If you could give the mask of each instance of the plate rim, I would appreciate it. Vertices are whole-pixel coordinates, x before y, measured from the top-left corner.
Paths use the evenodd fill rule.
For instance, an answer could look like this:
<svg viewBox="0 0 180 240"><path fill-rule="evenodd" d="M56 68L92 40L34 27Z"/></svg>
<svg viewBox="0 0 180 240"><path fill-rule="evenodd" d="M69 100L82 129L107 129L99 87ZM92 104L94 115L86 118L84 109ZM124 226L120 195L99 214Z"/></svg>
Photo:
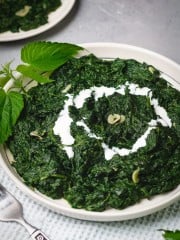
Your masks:
<svg viewBox="0 0 180 240"><path fill-rule="evenodd" d="M81 209L75 209L71 207L57 206L59 205L55 204L56 201L49 198L45 196L40 196L43 194L38 194L32 190L26 185L17 177L16 177L13 169L8 162L7 162L0 157L0 164L6 172L16 184L19 188L22 191L30 197L34 199L39 203L40 203L44 206L48 207L50 209L67 216L83 220L98 221L119 221L132 219L141 217L153 213L166 207L171 204L180 199L180 185L175 189L166 194L160 194L154 196L156 197L168 194L168 198L161 199L156 203L152 204L147 208L145 205L145 210L142 206L137 213L137 211L133 212L134 211L127 213L125 210L132 208L130 207L120 210L115 210L111 213L107 210L100 212L89 211ZM90 52L97 51L95 50L101 48L101 50L104 48L111 50L113 49L115 50L120 49L118 50L128 49L133 51L138 52L144 53L149 55L149 57L158 58L161 62L161 59L165 63L171 65L170 72L175 70L173 78L174 76L176 80L176 74L180 73L180 65L170 59L152 51L142 48L130 45L117 43L102 43L92 43L78 44L86 48ZM1 154L3 154L1 145ZM136 57L131 57L133 58L138 60ZM96 56L100 57L97 53ZM132 205L134 206L138 204ZM118 53L119 58L120 57ZM180 84L180 82L177 83Z"/></svg>
<svg viewBox="0 0 180 240"><path fill-rule="evenodd" d="M72 9L75 4L76 0L60 0L62 1L62 5L61 5L54 11L48 14L48 22L45 24L38 27L39 28L32 29L28 31L24 31L20 30L19 32L15 32L15 33L8 31L0 33L0 42L10 42L18 40L20 40L32 37L40 34L52 28L65 18L69 13ZM60 17L55 18L52 20L55 15L56 17L56 15Z"/></svg>

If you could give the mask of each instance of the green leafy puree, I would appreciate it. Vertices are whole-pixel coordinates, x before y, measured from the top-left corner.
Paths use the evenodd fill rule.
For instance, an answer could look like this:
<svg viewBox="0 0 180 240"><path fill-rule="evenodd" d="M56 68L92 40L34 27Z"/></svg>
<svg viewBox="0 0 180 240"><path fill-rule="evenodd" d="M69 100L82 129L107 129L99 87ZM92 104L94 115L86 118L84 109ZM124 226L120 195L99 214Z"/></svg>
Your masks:
<svg viewBox="0 0 180 240"><path fill-rule="evenodd" d="M74 46L48 43L34 43L24 47L22 51L22 60L26 63L17 67L18 71L31 78L37 80L40 84L23 95L24 107L13 130L12 134L7 143L16 160L13 165L24 180L26 184L53 198L65 197L74 208L82 208L92 211L102 211L109 207L121 209L133 204L145 198L174 189L179 183L180 168L179 159L180 146L179 142L180 132L180 96L178 91L170 86L160 75L159 71L145 63L140 63L134 60L127 60L117 59L109 61L102 60L92 55L76 58L72 57L80 48ZM127 88L125 96L116 93L108 97L103 97L95 101L93 93L87 100L81 109L71 106L69 111L73 121L71 125L71 133L75 140L73 147L74 157L69 159L64 149L60 137L53 134L53 128L60 112L64 108L64 104L68 94L77 95L81 90L96 86L116 87L128 81L137 84L141 87L147 87L152 90L154 98L158 98L160 105L165 108L173 123L171 128L158 124L157 128L152 130L147 139L147 145L136 152L122 157L116 154L109 162L105 158L101 145L103 141L111 147L130 148L147 129L149 120L157 118L151 105L149 97L132 95ZM76 121L83 119L93 133L101 137L102 139L89 138L83 127L76 125ZM109 124L107 120L108 116L116 113L121 114L125 117L124 121L113 124ZM1 138L1 142L6 141L9 135ZM2 108L7 109L2 103ZM4 94L9 95L1 90ZM62 46L66 46L65 50Z"/></svg>
<svg viewBox="0 0 180 240"><path fill-rule="evenodd" d="M21 30L26 31L39 27L41 25L43 25L48 22L48 14L53 11L57 9L61 4L61 0L0 0L0 33L5 31L18 32Z"/></svg>

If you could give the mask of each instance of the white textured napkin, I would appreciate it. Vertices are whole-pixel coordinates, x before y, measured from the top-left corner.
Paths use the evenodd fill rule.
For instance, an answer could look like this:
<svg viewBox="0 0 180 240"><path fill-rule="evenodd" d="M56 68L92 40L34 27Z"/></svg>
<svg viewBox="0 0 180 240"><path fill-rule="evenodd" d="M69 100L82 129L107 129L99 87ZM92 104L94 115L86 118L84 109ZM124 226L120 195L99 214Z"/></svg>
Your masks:
<svg viewBox="0 0 180 240"><path fill-rule="evenodd" d="M22 203L24 210L24 215L27 221L39 228L52 240L159 240L163 239L162 234L158 229L169 229L171 230L180 229L180 202L178 202L165 209L151 215L144 217L138 219L120 222L108 222L110 223L94 222L84 221L70 218L54 212L45 207L42 206L32 200L19 190L13 182L7 175L1 167L0 170L0 182ZM6 223L0 222L0 240L29 240L29 236L25 229L21 225L14 223Z"/></svg>

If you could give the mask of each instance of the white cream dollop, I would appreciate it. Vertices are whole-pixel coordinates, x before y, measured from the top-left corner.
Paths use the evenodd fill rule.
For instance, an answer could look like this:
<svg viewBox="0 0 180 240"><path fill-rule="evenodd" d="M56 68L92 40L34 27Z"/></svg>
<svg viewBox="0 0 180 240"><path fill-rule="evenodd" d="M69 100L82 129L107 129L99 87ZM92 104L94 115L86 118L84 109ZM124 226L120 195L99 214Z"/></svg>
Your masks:
<svg viewBox="0 0 180 240"><path fill-rule="evenodd" d="M69 113L69 106L72 106L73 104L73 96L69 94L67 94L68 98L65 102L64 107L64 108L60 113L53 129L55 135L59 135L61 139L62 144L67 145L72 145L74 142L75 141L72 135L71 136L71 131L70 127L73 120L70 116Z"/></svg>

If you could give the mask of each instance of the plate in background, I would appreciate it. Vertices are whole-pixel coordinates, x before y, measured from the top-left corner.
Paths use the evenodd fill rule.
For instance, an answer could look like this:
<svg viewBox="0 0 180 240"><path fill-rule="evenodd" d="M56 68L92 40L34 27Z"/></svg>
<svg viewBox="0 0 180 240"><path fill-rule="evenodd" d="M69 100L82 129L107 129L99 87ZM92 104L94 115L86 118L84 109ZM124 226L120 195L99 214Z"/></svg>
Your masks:
<svg viewBox="0 0 180 240"><path fill-rule="evenodd" d="M51 12L48 17L48 23L45 24L40 26L40 27L27 31L23 31L17 32L14 33L9 31L1 33L0 34L0 42L5 42L19 40L31 37L37 35L50 29L60 22L60 21L64 19L66 15L70 12L76 0L60 0L62 1L62 5L58 7L55 11Z"/></svg>
<svg viewBox="0 0 180 240"><path fill-rule="evenodd" d="M137 218L150 214L166 207L179 199L180 199L180 186L173 190L167 193L154 196L150 199L144 199L138 203L122 210L113 209L109 209L102 212L98 212L88 211L81 209L75 209L70 206L66 200L62 199L58 200L54 200L36 191L34 191L24 184L20 176L16 173L15 169L11 167L10 162L13 158L6 147L1 147L0 165L7 173L21 190L41 204L55 211L68 216L79 219L95 221L119 221ZM91 43L87 44L82 44L83 47L87 49L89 53L94 53L97 57L104 58L114 58L119 57L125 59L135 59L138 61L147 63L154 66L162 72L167 74L163 75L168 77L165 79L172 83L178 89L180 89L180 67L178 64L167 58L151 51L136 47L123 44L109 43ZM84 55L87 54L87 51L86 51L80 55Z"/></svg>

